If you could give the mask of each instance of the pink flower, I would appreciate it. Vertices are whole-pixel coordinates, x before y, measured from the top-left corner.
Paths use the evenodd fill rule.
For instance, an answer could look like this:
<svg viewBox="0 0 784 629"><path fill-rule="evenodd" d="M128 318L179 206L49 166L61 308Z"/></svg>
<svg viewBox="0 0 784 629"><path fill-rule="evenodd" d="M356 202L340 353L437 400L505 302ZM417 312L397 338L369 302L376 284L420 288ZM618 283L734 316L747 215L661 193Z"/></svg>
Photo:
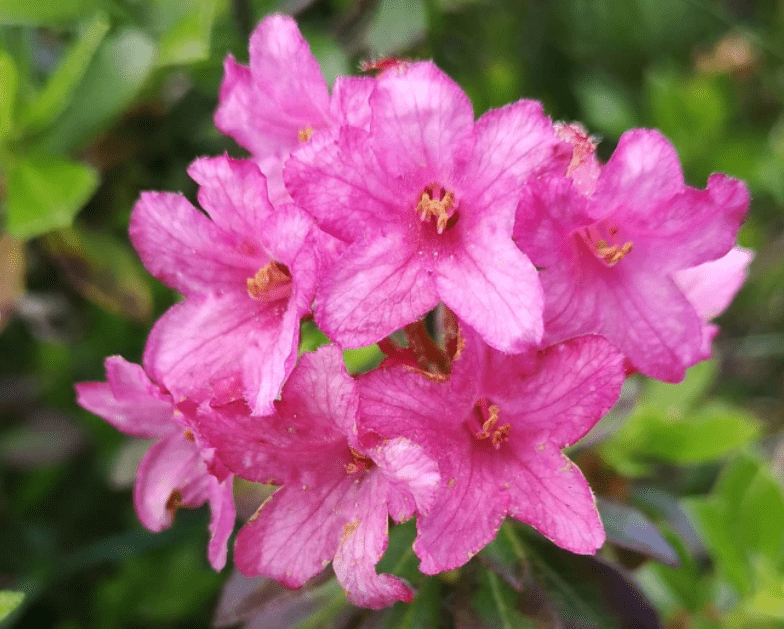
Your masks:
<svg viewBox="0 0 784 629"><path fill-rule="evenodd" d="M576 553L593 553L604 542L604 533L590 488L580 472L560 450L580 439L617 400L623 380L622 358L609 343L597 336L580 337L542 351L508 355L488 348L472 333L465 347L454 361L450 377L429 377L409 367L398 366L374 371L359 378L361 422L371 428L391 425L438 460L442 486L430 511L418 517L414 550L421 560L420 570L427 574L458 568L493 539L506 514L529 524L560 546Z"/></svg>
<svg viewBox="0 0 784 629"><path fill-rule="evenodd" d="M254 163L222 157L196 160L188 172L201 186L198 199L212 220L193 207L181 194L144 192L131 217L130 237L148 271L187 297L185 301L172 307L154 326L145 349L145 368L176 397L189 396L194 392L240 376L248 402L257 414L271 411L272 403L296 360L300 317L310 309L319 265L330 256L326 235L318 233L309 217L290 204L274 210L267 199L265 179Z"/></svg>
<svg viewBox="0 0 784 629"><path fill-rule="evenodd" d="M298 145L309 140L313 133L337 123L346 123L362 126L369 118L367 99L374 82L370 77L337 77L331 98L317 61L292 18L284 15L271 15L259 24L250 39L250 67L238 64L230 54L224 64L224 76L215 118L216 127L252 153L268 180L271 200L276 204L290 199L283 185L282 174L283 162Z"/></svg>
<svg viewBox="0 0 784 629"><path fill-rule="evenodd" d="M211 536L208 548L208 560L216 570L222 569L227 559L227 541L234 528L235 510L232 489L233 477L214 456L214 450L201 444L200 438L187 412L187 403L176 407L170 395L151 381L141 367L116 356L105 359L107 382L85 382L76 385L78 403L84 408L100 416L125 434L146 439L158 439L149 449L138 469L134 492L136 511L143 525L152 531L158 532L171 526L176 510L181 507L195 508L209 502L212 515L209 528Z"/></svg>
<svg viewBox="0 0 784 629"><path fill-rule="evenodd" d="M263 575L277 579L290 588L299 587L332 561L333 568L350 601L361 606L379 608L399 600L412 601L411 589L397 578L374 570L386 547L389 515L399 522L410 518L415 510L426 511L432 503L439 480L436 464L408 439L372 433L357 426L358 399L354 382L345 371L341 351L332 345L304 355L286 383L274 415L253 418L242 401L201 410L200 427L229 469L248 480L282 484L238 534L234 555L235 565L246 576Z"/></svg>
<svg viewBox="0 0 784 629"><path fill-rule="evenodd" d="M347 348L368 345L423 315L441 301L479 332L489 344L503 351L518 351L540 340L542 333L542 294L535 268L511 240L514 213L521 188L529 178L548 171L565 172L569 157L538 102L521 101L485 114L475 123L470 101L460 88L431 63L419 63L382 73L369 100L372 113L369 131L347 126L318 135L293 153L283 175L294 200L315 217L321 228L350 245L321 283L313 309L318 326L331 338Z"/></svg>
<svg viewBox="0 0 784 629"><path fill-rule="evenodd" d="M579 188L568 179L551 177L533 181L526 189L519 204L514 234L516 242L538 267L545 296L545 345L586 333L599 333L617 346L637 370L649 376L673 382L683 379L685 369L703 358L704 319L679 287L675 276L684 270L717 260L729 252L748 208L748 192L742 182L719 174L710 176L706 191L686 187L674 147L656 131L634 130L622 135L615 152L596 179L595 190L586 197L590 182Z"/></svg>

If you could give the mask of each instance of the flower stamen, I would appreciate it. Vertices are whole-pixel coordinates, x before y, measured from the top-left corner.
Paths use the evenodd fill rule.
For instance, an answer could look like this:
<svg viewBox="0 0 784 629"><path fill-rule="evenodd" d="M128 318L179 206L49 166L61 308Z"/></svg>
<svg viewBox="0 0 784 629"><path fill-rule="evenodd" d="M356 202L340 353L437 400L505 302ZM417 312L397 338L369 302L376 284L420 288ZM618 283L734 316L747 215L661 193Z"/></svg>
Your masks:
<svg viewBox="0 0 784 629"><path fill-rule="evenodd" d="M455 207L454 199L454 195L451 191L447 191L436 183L425 187L421 195L417 204L416 211L423 222L435 219L438 234L442 234L450 226L448 224L455 213L450 211Z"/></svg>
<svg viewBox="0 0 784 629"><path fill-rule="evenodd" d="M494 449L498 450L503 442L508 441L511 430L511 426L508 422L499 426L500 408L496 405L491 405L485 398L478 400L474 408L475 417L473 419L474 428L480 427L473 433L476 440L482 440L489 439Z"/></svg>
<svg viewBox="0 0 784 629"><path fill-rule="evenodd" d="M602 233L603 227L598 224L587 228L582 232L582 236L589 248L593 250L596 256L603 261L606 266L610 267L616 264L632 251L633 247L633 241L626 241L622 244L616 241L619 229L615 226L605 226L603 230L607 233Z"/></svg>
<svg viewBox="0 0 784 629"><path fill-rule="evenodd" d="M291 292L291 275L288 267L273 260L268 264L260 269L253 277L247 279L247 290L250 297L254 299L268 302L289 296Z"/></svg>
<svg viewBox="0 0 784 629"><path fill-rule="evenodd" d="M351 447L349 447L353 460L345 465L346 474L351 475L355 474L358 472L370 469L374 466L373 460L369 457Z"/></svg>
<svg viewBox="0 0 784 629"><path fill-rule="evenodd" d="M312 127L308 125L305 128L298 130L298 140L303 143L311 139L315 131Z"/></svg>

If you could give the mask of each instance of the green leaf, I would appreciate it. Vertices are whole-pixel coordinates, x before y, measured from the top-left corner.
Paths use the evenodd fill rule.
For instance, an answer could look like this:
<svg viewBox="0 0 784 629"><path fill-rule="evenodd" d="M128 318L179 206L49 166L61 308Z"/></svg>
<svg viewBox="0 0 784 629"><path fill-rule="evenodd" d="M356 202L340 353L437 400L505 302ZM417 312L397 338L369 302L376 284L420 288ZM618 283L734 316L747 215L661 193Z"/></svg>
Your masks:
<svg viewBox="0 0 784 629"><path fill-rule="evenodd" d="M29 239L47 232L70 225L75 215L91 197L99 183L98 173L87 165L48 155L38 155L17 158L9 169L6 185L7 232L20 239Z"/></svg>
<svg viewBox="0 0 784 629"><path fill-rule="evenodd" d="M157 61L158 67L170 65L187 64L209 58L212 28L219 4L217 0L198 0L195 4L191 2L184 2L171 3L177 5L182 12L182 7L188 7L187 11L169 28L162 35L159 41L159 51Z"/></svg>
<svg viewBox="0 0 784 629"><path fill-rule="evenodd" d="M0 142L11 132L13 126L14 110L18 87L18 75L16 66L12 57L5 50L0 49Z"/></svg>
<svg viewBox="0 0 784 629"><path fill-rule="evenodd" d="M695 403L697 399L705 393L715 377L716 367L716 360L701 362L688 369L684 380L678 384L674 384L648 379L643 397L645 404L667 410L667 414L674 417L681 415Z"/></svg>
<svg viewBox="0 0 784 629"><path fill-rule="evenodd" d="M384 356L378 345L375 344L370 346L361 348L344 350L343 353L348 372L352 374L357 374L366 372L375 367L380 363Z"/></svg>
<svg viewBox="0 0 784 629"><path fill-rule="evenodd" d="M756 436L758 429L754 419L742 410L729 407L719 403L713 403L702 408L680 421L670 422L659 420L651 422L646 441L640 449L645 455L667 461L682 463L695 463L714 460L750 441Z"/></svg>
<svg viewBox="0 0 784 629"><path fill-rule="evenodd" d="M24 593L8 590L2 590L0 593L0 622L7 618L24 600Z"/></svg>
<svg viewBox="0 0 784 629"><path fill-rule="evenodd" d="M421 0L411 0L407 2L401 2L397 0L382 0L373 22L366 36L366 43L371 51L376 54L387 55L400 51L410 46L419 38L424 36L426 25L426 15L425 2Z"/></svg>
<svg viewBox="0 0 784 629"><path fill-rule="evenodd" d="M656 528L644 515L635 509L626 505L599 498L597 504L606 533L608 541L620 547L640 553L672 566L678 566L680 562L677 553Z"/></svg>
<svg viewBox="0 0 784 629"><path fill-rule="evenodd" d="M480 576L478 589L471 601L471 606L482 622L479 626L483 628L518 629L534 629L533 621L519 612L517 608L519 594L492 571L484 570Z"/></svg>
<svg viewBox="0 0 784 629"><path fill-rule="evenodd" d="M156 52L155 45L145 33L136 29L127 28L104 39L80 83L74 91L71 101L53 126L47 130L38 144L41 149L54 153L65 152L84 142L104 128L131 103L143 85L153 67Z"/></svg>
<svg viewBox="0 0 784 629"><path fill-rule="evenodd" d="M442 585L438 578L431 577L424 581L422 586L411 603L397 603L388 614L383 625L384 629L437 629L440 625L440 611L442 596L441 589Z"/></svg>
<svg viewBox="0 0 784 629"><path fill-rule="evenodd" d="M639 125L639 119L634 102L624 86L610 79L592 74L579 81L575 87L576 94L587 122L593 130L617 138L628 129Z"/></svg>
<svg viewBox="0 0 784 629"><path fill-rule="evenodd" d="M98 0L55 0L40 2L36 2L20 0L0 0L0 24L34 25L55 24L67 22L94 11L98 4Z"/></svg>
<svg viewBox="0 0 784 629"><path fill-rule="evenodd" d="M59 115L67 105L77 85L84 75L101 42L111 26L106 15L99 13L84 29L78 40L62 58L57 68L49 78L44 88L34 101L28 106L20 117L19 127L26 131L33 132L43 129Z"/></svg>

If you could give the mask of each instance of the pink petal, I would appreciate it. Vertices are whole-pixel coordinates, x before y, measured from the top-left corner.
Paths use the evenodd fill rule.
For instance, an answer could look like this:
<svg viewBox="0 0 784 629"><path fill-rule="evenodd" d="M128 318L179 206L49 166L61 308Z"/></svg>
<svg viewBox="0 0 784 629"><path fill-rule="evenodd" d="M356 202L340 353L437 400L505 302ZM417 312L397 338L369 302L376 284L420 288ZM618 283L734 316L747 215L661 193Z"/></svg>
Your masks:
<svg viewBox="0 0 784 629"><path fill-rule="evenodd" d="M379 494L384 495L385 483L374 474L363 482L353 509L354 518L344 525L337 550L333 560L333 566L337 578L345 590L349 601L356 605L377 609L391 605L397 601L411 602L414 593L399 578L386 574L376 574L375 566L382 557L388 542L388 515L383 503L379 501Z"/></svg>
<svg viewBox="0 0 784 629"><path fill-rule="evenodd" d="M212 484L209 500L211 512L211 519L209 527L210 539L208 546L208 558L213 568L219 571L225 566L227 558L227 548L228 540L234 529L236 517L236 512L233 493L233 477L229 476L224 482Z"/></svg>
<svg viewBox="0 0 784 629"><path fill-rule="evenodd" d="M243 291L247 277L252 277L266 262L263 257L256 261L245 252L241 251L241 243L238 237L224 231L197 210L181 194L144 192L134 208L130 221L130 237L146 268L156 277L169 286L186 295L205 292L209 290Z"/></svg>
<svg viewBox="0 0 784 629"><path fill-rule="evenodd" d="M134 489L134 500L138 516L143 525L155 533L171 526L177 506L196 507L204 503L209 497L209 493L212 483L217 483L216 479L208 473L195 444L187 439L182 432L176 432L163 438L152 445L140 464Z"/></svg>
<svg viewBox="0 0 784 629"><path fill-rule="evenodd" d="M423 185L444 178L452 178L469 159L474 142L473 126L474 120L472 106L468 98L459 86L431 62L420 62L408 66L404 71L384 73L377 81L377 87L369 99L373 115L371 126L372 143L382 171L394 175L424 178Z"/></svg>
<svg viewBox="0 0 784 629"><path fill-rule="evenodd" d="M108 382L85 382L76 385L77 403L88 411L100 416L125 434L147 439L164 435L175 430L176 425L172 419L173 405L170 397L162 393L158 387L152 383L140 365L130 363L118 356L106 358L105 364Z"/></svg>
<svg viewBox="0 0 784 629"><path fill-rule="evenodd" d="M257 232L263 232L274 210L268 199L266 181L257 165L249 160L236 160L225 156L198 159L192 163L188 169L189 176L200 185L198 196L199 203L208 213L214 222L222 229L239 234L247 234L249 238L255 240Z"/></svg>
<svg viewBox="0 0 784 629"><path fill-rule="evenodd" d="M591 490L578 468L556 448L548 445L541 451L532 444L528 451L514 450L518 465L513 480L509 485L509 515L529 524L562 548L581 554L593 554L604 543L605 537L603 525L599 516Z"/></svg>
<svg viewBox="0 0 784 629"><path fill-rule="evenodd" d="M694 307L699 317L705 322L719 315L727 308L737 292L745 281L748 273L748 267L754 256L753 251L739 247L733 247L727 254L717 260L679 271L674 274L674 280Z"/></svg>
<svg viewBox="0 0 784 629"><path fill-rule="evenodd" d="M321 571L334 558L346 519L342 512L343 505L354 504L356 491L353 479L341 470L325 464L323 470L315 473L321 482L312 486L293 484L285 486L275 492L240 531L235 542L234 561L238 569L246 576L263 575L275 579L292 588L300 587L304 582Z"/></svg>
<svg viewBox="0 0 784 629"><path fill-rule="evenodd" d="M556 136L550 119L544 115L541 104L536 101L521 100L501 108L488 111L476 123L475 128L477 140L470 169L471 195L479 206L491 208L493 212L500 212L502 208L511 216L518 201L520 188L527 181L548 172L565 174L571 155L571 146L559 140Z"/></svg>
<svg viewBox="0 0 784 629"><path fill-rule="evenodd" d="M436 461L426 455L421 447L402 437L383 441L381 446L368 452L378 467L377 473L383 477L388 486L389 512L395 521L400 522L407 520L417 511L427 513L436 498L436 491L440 483L440 476Z"/></svg>
<svg viewBox="0 0 784 629"><path fill-rule="evenodd" d="M682 172L677 153L668 140L656 130L636 129L624 133L621 137L615 151L601 172L593 197L596 219L611 215L620 210L626 216L636 212L646 213L652 206L673 196L681 191L684 185Z"/></svg>
<svg viewBox="0 0 784 629"><path fill-rule="evenodd" d="M332 89L331 108L332 118L345 124L367 130L370 124L371 116L371 111L369 103L369 98L376 84L375 79L368 77L339 76L335 80Z"/></svg>
<svg viewBox="0 0 784 629"><path fill-rule="evenodd" d="M466 242L465 249L452 256L441 256L438 261L436 284L439 298L461 319L477 331L488 344L502 351L518 352L541 340L543 332L543 295L536 269L521 251L501 233L483 233L479 229L473 235L476 242Z"/></svg>
<svg viewBox="0 0 784 629"><path fill-rule="evenodd" d="M353 244L336 263L317 291L314 309L317 324L326 335L344 347L360 347L369 345L407 324L420 318L436 305L437 297L433 280L426 266L433 262L425 259L406 242L405 234L392 231L385 234L380 234L373 240Z"/></svg>

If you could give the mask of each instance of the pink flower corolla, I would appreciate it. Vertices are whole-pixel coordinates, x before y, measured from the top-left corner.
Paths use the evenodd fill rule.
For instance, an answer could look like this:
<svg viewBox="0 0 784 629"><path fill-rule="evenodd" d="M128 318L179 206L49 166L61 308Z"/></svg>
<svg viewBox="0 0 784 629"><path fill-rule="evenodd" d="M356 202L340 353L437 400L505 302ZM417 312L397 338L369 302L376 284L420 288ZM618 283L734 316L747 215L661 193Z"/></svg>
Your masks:
<svg viewBox="0 0 784 629"><path fill-rule="evenodd" d="M545 177L531 182L520 199L514 233L516 242L539 268L545 296L545 345L584 334L597 333L614 343L637 370L651 377L673 382L683 379L685 369L704 358L705 319L685 295L676 278L683 270L718 260L731 250L750 201L744 183L721 174L712 174L704 191L685 186L676 151L656 130L634 130L623 134L613 155L592 184L589 177L578 187L568 178Z"/></svg>
<svg viewBox="0 0 784 629"><path fill-rule="evenodd" d="M465 346L453 361L450 375L429 375L407 366L382 367L359 378L361 422L369 427L392 425L413 442L419 444L438 461L442 485L429 513L418 516L414 550L421 560L420 570L429 575L461 566L493 539L506 514L527 523L566 550L585 554L595 552L604 542L604 532L591 490L577 467L560 450L580 439L617 400L624 377L622 356L604 339L597 336L580 337L544 350L508 355L489 348L470 332Z"/></svg>
<svg viewBox="0 0 784 629"><path fill-rule="evenodd" d="M357 425L358 399L354 380L346 373L340 349L328 345L312 353L304 354L283 388L275 413L264 417L252 417L241 400L203 409L199 426L228 468L245 479L282 485L239 532L233 558L238 569L247 576L266 575L294 589L318 573L330 562L350 601L361 606L377 608L412 599L410 587L392 575L376 573L375 568L388 543L388 516L399 522L410 518L415 511L426 512L432 503L440 480L436 463L405 438L374 434Z"/></svg>
<svg viewBox="0 0 784 629"><path fill-rule="evenodd" d="M150 380L142 368L116 356L107 358L105 363L107 382L87 382L76 384L77 400L80 406L101 417L125 434L145 439L158 439L151 446L139 465L134 490L134 500L137 514L143 525L152 531L158 532L171 526L176 510L181 507L196 508L209 501L211 513L208 559L216 570L222 569L227 560L227 543L235 525L235 506L233 496L233 475L215 458L214 449L202 443L190 413L196 407L187 403L176 405L168 393Z"/></svg>
<svg viewBox="0 0 784 629"><path fill-rule="evenodd" d="M225 157L197 159L188 172L200 186L198 197L209 218L192 206L181 194L144 192L131 215L130 237L148 271L187 298L174 306L154 325L145 350L145 369L177 398L240 376L248 403L256 413L269 412L283 382L296 362L300 317L310 309L319 265L331 256L326 234L319 233L311 218L291 204L273 209L267 198L264 176L253 162Z"/></svg>
<svg viewBox="0 0 784 629"><path fill-rule="evenodd" d="M230 54L224 62L224 78L220 89L219 104L215 114L216 127L252 153L268 180L270 196L273 203L290 200L283 184L282 175L283 162L298 145L309 140L314 133L336 124L347 123L360 126L366 123L370 115L367 100L374 81L367 77L338 77L334 83L331 97L319 65L293 19L284 15L271 15L261 22L252 34L249 47L250 67L238 64Z"/></svg>
<svg viewBox="0 0 784 629"><path fill-rule="evenodd" d="M516 204L525 181L548 171L565 173L572 149L554 135L551 121L543 114L540 103L523 100L487 113L475 122L471 104L464 92L432 63L422 62L381 73L369 101L372 113L369 130L346 126L321 133L293 153L283 173L288 190L299 205L313 215L323 230L350 244L320 284L314 306L315 321L328 337L349 348L370 344L422 316L441 301L481 334L489 344L503 351L518 351L540 340L542 333L542 294L535 268L511 239Z"/></svg>

